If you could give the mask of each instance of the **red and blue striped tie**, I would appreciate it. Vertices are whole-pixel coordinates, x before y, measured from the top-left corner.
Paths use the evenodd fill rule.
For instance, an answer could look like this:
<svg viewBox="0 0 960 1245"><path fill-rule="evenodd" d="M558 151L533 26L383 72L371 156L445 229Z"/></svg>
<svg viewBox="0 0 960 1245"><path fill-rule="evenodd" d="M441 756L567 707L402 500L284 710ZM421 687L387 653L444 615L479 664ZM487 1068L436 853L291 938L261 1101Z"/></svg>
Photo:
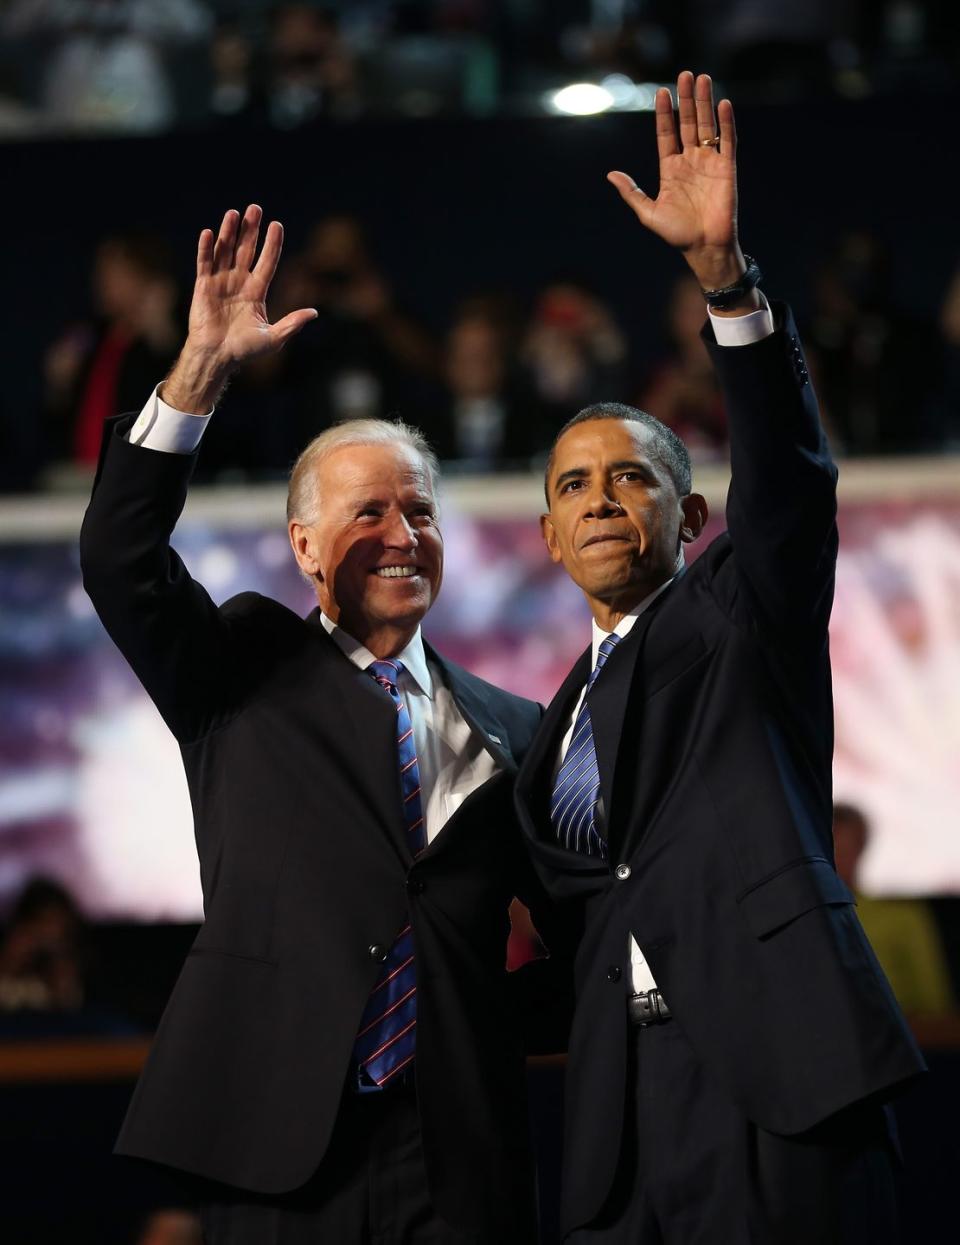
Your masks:
<svg viewBox="0 0 960 1245"><path fill-rule="evenodd" d="M382 1087L414 1060L416 1023L416 974L412 931L408 922L397 936L388 954L363 1013L353 1053L361 1071L369 1081L369 1088ZM408 710L398 690L397 681L404 668L401 662L380 659L367 667L367 671L390 696L397 710L397 744L404 818L411 854L416 857L427 846L421 795L421 784L413 730Z"/></svg>

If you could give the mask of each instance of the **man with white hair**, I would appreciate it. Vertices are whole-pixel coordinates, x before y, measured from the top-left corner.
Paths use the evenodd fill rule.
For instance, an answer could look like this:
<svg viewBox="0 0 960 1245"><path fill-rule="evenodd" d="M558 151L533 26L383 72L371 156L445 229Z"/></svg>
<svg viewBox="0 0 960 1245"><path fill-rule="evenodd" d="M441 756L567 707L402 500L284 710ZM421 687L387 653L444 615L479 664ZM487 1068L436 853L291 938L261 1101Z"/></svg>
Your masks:
<svg viewBox="0 0 960 1245"><path fill-rule="evenodd" d="M202 232L187 341L174 368L136 419L121 417L108 428L80 544L84 581L102 620L180 743L193 805L206 918L169 1003L118 1141L118 1152L170 1165L200 1178L207 1245L263 1245L269 1241L493 1243L535 1238L519 1025L505 969L509 903L517 894L549 921L521 845L512 805L513 777L540 719L537 706L494 688L440 657L421 638L420 623L439 591L444 553L434 488L435 458L416 429L380 421L354 421L326 431L308 446L291 473L288 530L298 566L315 588L318 606L305 621L277 602L247 592L217 607L169 547L204 427L231 372L246 359L278 349L316 314L303 308L270 325L264 300L281 251L282 228L272 222L255 263L262 212L227 212L217 238ZM550 967L543 961L509 980L520 996Z"/></svg>

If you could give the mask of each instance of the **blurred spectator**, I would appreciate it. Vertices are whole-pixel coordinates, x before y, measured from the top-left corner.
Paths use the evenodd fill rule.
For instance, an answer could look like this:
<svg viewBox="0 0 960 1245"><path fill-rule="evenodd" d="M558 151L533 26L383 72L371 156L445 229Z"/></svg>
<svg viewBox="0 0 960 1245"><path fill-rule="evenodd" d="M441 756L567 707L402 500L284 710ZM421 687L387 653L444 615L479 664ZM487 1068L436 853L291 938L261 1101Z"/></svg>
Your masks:
<svg viewBox="0 0 960 1245"><path fill-rule="evenodd" d="M626 380L626 341L610 310L582 285L572 282L558 282L547 287L539 296L523 350L523 358L535 393L551 424L558 428L582 407L598 401L619 399L624 391Z"/></svg>
<svg viewBox="0 0 960 1245"><path fill-rule="evenodd" d="M317 307L318 319L280 354L249 363L234 379L204 437L199 463L200 477L224 478L235 472L247 477L284 475L303 445L326 426L343 419L388 416L396 411L418 423L424 393L441 373L440 353L429 335L395 305L387 280L373 259L362 225L351 215L332 215L315 224L302 251L291 256L278 273L270 311L275 317L301 305Z"/></svg>
<svg viewBox="0 0 960 1245"><path fill-rule="evenodd" d="M151 1214L137 1240L137 1245L202 1245L203 1241L202 1225L198 1216L192 1212L181 1209L162 1209Z"/></svg>
<svg viewBox="0 0 960 1245"><path fill-rule="evenodd" d="M833 832L837 873L856 894L858 915L900 1005L908 1015L936 1015L952 1012L955 1006L948 965L936 924L928 904L920 899L894 899L865 896L857 888L859 862L869 843L869 827L864 813L852 804L836 803L833 812Z"/></svg>
<svg viewBox="0 0 960 1245"><path fill-rule="evenodd" d="M212 80L210 90L210 112L219 120L250 122L260 117L264 105L254 78L254 48L252 40L240 26L232 23L221 23L216 30L210 43L210 67Z"/></svg>
<svg viewBox="0 0 960 1245"><path fill-rule="evenodd" d="M94 314L89 322L73 325L48 350L45 361L45 394L56 456L92 466L97 459L104 420L120 411L139 409L172 364L182 337L176 314L178 291L170 253L164 241L146 233L109 236L98 246L93 271Z"/></svg>
<svg viewBox="0 0 960 1245"><path fill-rule="evenodd" d="M175 120L175 104L162 49L167 45L195 42L207 37L210 15L201 0L14 0L2 22L5 37L35 43L43 66L39 103L50 122L59 129L83 131L148 132L164 129Z"/></svg>
<svg viewBox="0 0 960 1245"><path fill-rule="evenodd" d="M508 354L505 335L499 324L480 311L467 311L453 324L448 335L444 368L446 395L435 420L418 419L417 412L410 412L411 418L420 423L441 459L458 461L471 470L492 470L513 465L526 465L537 451L546 448L546 435L540 424L532 395L525 394Z"/></svg>
<svg viewBox="0 0 960 1245"><path fill-rule="evenodd" d="M26 885L15 905L0 947L0 1011L77 1011L84 1002L84 975L82 965L82 943L83 921L72 898L58 883L36 877Z"/></svg>
<svg viewBox="0 0 960 1245"><path fill-rule="evenodd" d="M813 317L804 336L828 422L839 443L837 447L849 454L881 454L915 450L942 440L942 431L932 425L932 397L940 388L941 350L935 327L918 323L894 306L891 288L889 257L879 239L864 229L845 233L815 276Z"/></svg>
<svg viewBox="0 0 960 1245"><path fill-rule="evenodd" d="M683 439L695 460L703 461L718 458L726 453L728 437L726 417L715 373L701 335L706 315L702 292L694 277L682 276L674 284L668 304L667 327L671 345L670 354L654 367L640 399L640 405L669 426Z"/></svg>
<svg viewBox="0 0 960 1245"><path fill-rule="evenodd" d="M292 128L323 115L342 117L354 115L362 109L357 69L353 55L340 35L336 15L308 4L287 4L280 7L273 16L270 50L270 74L267 91L270 120L280 128Z"/></svg>

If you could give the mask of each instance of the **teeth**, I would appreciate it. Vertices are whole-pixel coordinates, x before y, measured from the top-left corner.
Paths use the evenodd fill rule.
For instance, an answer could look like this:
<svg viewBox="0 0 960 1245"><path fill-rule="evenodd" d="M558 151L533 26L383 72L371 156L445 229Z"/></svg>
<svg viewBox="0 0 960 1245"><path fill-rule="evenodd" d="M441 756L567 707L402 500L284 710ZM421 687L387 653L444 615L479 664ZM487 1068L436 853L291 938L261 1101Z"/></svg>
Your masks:
<svg viewBox="0 0 960 1245"><path fill-rule="evenodd" d="M401 577L412 577L418 573L418 568L415 566L388 566L386 567L376 568L376 574L380 577L400 578Z"/></svg>

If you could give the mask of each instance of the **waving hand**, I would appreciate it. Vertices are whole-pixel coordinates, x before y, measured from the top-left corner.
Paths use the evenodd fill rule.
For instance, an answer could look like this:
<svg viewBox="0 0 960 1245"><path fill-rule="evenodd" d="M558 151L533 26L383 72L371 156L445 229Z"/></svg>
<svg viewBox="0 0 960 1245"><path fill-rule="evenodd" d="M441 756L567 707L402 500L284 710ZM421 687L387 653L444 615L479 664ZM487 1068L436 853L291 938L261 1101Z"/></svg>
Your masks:
<svg viewBox="0 0 960 1245"><path fill-rule="evenodd" d="M682 252L704 288L718 288L736 281L745 269L737 235L736 131L732 103L725 99L714 109L712 81L708 75L682 72L677 83L679 135L669 91L662 87L656 98L656 126L660 182L657 198L650 198L625 172L610 172L608 178L645 227Z"/></svg>
<svg viewBox="0 0 960 1245"><path fill-rule="evenodd" d="M242 216L234 210L226 212L216 239L211 229L203 229L198 244L196 279L190 311L187 343L161 391L166 402L185 412L205 413L212 407L231 372L245 360L277 351L318 313L312 308L298 309L271 325L265 300L279 261L283 242L283 226L275 220L268 225L259 259L256 255L262 217L260 206L250 205Z"/></svg>

